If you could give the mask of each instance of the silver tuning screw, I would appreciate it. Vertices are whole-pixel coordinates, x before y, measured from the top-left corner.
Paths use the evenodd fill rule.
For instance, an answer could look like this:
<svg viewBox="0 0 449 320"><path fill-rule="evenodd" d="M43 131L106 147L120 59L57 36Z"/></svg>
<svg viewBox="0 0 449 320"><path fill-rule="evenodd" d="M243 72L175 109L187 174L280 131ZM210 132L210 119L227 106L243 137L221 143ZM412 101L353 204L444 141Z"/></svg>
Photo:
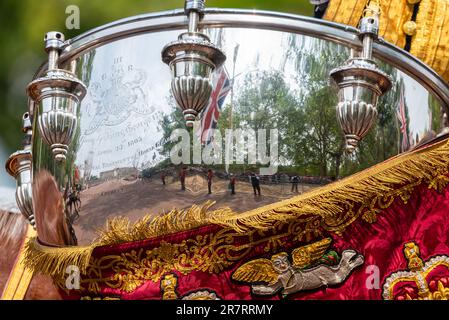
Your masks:
<svg viewBox="0 0 449 320"><path fill-rule="evenodd" d="M73 139L77 126L77 112L81 102L87 91L86 86L71 72L63 69L59 69L59 58L60 52L64 44L64 35L59 32L48 32L45 37L45 49L48 54L48 70L44 76L35 80L28 85L27 91L29 96L35 103L38 107L37 114L37 121L38 127L43 139L50 147L56 160L61 162L65 161L69 146Z"/></svg>

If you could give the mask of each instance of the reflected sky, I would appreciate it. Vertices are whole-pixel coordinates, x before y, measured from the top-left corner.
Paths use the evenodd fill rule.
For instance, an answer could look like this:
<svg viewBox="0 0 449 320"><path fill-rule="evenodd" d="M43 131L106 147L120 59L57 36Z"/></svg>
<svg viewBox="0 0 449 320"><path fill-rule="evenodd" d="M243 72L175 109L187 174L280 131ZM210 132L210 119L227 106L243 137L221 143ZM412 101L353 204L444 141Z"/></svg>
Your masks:
<svg viewBox="0 0 449 320"><path fill-rule="evenodd" d="M91 176L98 176L103 172L125 167L144 168L152 167L164 159L157 149L163 138L159 125L162 116L173 112L170 96L170 70L161 60L161 52L164 45L176 39L179 31L172 31L141 35L107 44L80 58L78 68L78 75L88 86L88 94L82 104L80 127L81 133L80 144L75 164L83 171L87 165ZM307 81L307 57L313 56L315 51L324 49L328 45L326 41L304 36L275 31L252 29L228 29L222 30L212 29L207 31L213 41L223 48L227 55L226 68L230 77L235 77L234 100L244 89L244 80L248 74L274 70L281 72L291 91L297 94L305 95L303 81ZM397 79L402 78L405 86L405 96L408 107L410 133L414 136L419 135L431 128L432 116L428 109L429 94L420 84L403 73L398 71ZM349 58L349 49L333 44L337 49L336 55ZM339 66L336 61L328 61L327 70ZM231 95L228 95L223 105L231 105ZM305 58L298 59L298 49ZM327 86L327 79L323 79L323 85ZM237 46L239 51L234 58Z"/></svg>

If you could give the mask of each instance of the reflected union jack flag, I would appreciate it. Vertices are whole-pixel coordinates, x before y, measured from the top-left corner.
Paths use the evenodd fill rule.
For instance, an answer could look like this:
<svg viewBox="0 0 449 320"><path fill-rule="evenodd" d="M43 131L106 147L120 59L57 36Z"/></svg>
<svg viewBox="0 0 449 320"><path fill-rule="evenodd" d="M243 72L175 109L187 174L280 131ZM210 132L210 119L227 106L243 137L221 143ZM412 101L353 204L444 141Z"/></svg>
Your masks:
<svg viewBox="0 0 449 320"><path fill-rule="evenodd" d="M214 75L213 82L213 91L207 107L203 111L201 119L201 142L203 145L208 144L213 140L213 130L210 129L216 129L222 108L223 104L226 98L232 87L231 82L229 78L225 68L221 67L222 68L217 69Z"/></svg>

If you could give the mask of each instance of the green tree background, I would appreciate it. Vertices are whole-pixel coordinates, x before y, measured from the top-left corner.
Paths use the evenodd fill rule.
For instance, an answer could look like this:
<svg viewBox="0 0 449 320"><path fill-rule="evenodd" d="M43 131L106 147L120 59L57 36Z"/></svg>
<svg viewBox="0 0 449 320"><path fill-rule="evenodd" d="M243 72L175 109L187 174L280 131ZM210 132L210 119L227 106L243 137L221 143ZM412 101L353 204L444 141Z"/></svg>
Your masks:
<svg viewBox="0 0 449 320"><path fill-rule="evenodd" d="M67 38L71 38L86 31L113 21L135 15L152 12L181 8L185 5L183 0L134 0L130 1L120 0L1 0L0 5L0 38L1 44L0 61L0 142L7 152L12 152L20 146L21 138L20 128L22 115L26 110L26 104L27 100L25 92L26 85L32 78L41 63L47 58L43 48L43 37L46 32L56 30L63 32ZM279 11L312 16L313 9L308 0L280 0L276 1L250 0L207 0L206 5L210 7L239 8ZM80 30L66 30L65 23L67 18L66 9L68 5L77 5L80 9Z"/></svg>
<svg viewBox="0 0 449 320"><path fill-rule="evenodd" d="M379 62L379 66L393 78L395 88L379 100L378 108L379 112L378 120L366 138L360 142L358 150L353 155L347 155L344 151L344 138L336 117L337 91L329 84L329 73L333 68L343 64L349 56L349 50L345 47L335 43L309 38L306 46L304 37L291 34L289 38L288 50L283 50L283 61L293 63L293 81L298 87L292 84L284 69L275 67L263 71L255 70L244 72L243 79L234 86L234 103L227 99L222 109L217 128L224 139L228 128L257 130L277 128L279 135L279 172L330 178L341 178L385 160L398 153L395 107L399 98L399 89L403 84L396 70L387 64ZM174 101L167 101L173 112L163 117L159 124L165 139L169 139L171 131L182 126L182 113L176 106ZM254 171L260 164L252 166L238 165L230 167L232 171L239 173L246 170ZM172 145L164 144L162 152L167 156ZM249 143L246 136L240 136L238 139L241 144ZM225 149L222 145L222 160L225 155ZM223 169L223 166L215 166L216 169Z"/></svg>
<svg viewBox="0 0 449 320"><path fill-rule="evenodd" d="M25 90L27 85L32 79L39 66L46 60L46 54L43 49L43 38L46 32L55 30L63 32L68 40L86 31L116 20L140 14L183 8L184 0L65 0L0 0L0 42L1 46L0 55L0 162L4 163L8 155L21 147L22 134L21 129L21 121L22 115L27 109L27 98ZM313 9L308 0L280 0L276 1L256 0L207 0L206 5L210 7L254 9L277 11L312 16ZM66 10L69 5L77 5L80 10L80 30L67 30L65 25L67 17ZM0 171L0 186L5 185L14 186L14 180L8 176L4 169Z"/></svg>

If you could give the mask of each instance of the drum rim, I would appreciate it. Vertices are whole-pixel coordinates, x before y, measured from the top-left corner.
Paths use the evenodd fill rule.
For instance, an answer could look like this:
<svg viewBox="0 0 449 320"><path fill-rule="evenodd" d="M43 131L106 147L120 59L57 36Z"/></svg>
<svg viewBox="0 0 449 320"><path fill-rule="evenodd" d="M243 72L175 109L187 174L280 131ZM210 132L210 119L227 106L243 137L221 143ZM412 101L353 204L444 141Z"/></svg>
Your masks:
<svg viewBox="0 0 449 320"><path fill-rule="evenodd" d="M350 26L316 18L279 12L257 10L239 9L207 8L203 19L200 23L200 28L224 27L229 28L254 28L264 30L282 31L305 35L342 44L350 48L361 49L362 45L358 37L358 29ZM60 60L62 65L69 62L86 53L96 48L118 40L138 35L162 31L181 30L187 28L188 22L183 9L164 11L133 16L112 22L87 31L74 38L67 40L61 54ZM449 108L449 84L432 69L419 59L402 49L380 38L373 44L373 55L408 75L423 86L426 90L432 93L444 107ZM38 70L34 78L39 77L47 67L45 62Z"/></svg>

